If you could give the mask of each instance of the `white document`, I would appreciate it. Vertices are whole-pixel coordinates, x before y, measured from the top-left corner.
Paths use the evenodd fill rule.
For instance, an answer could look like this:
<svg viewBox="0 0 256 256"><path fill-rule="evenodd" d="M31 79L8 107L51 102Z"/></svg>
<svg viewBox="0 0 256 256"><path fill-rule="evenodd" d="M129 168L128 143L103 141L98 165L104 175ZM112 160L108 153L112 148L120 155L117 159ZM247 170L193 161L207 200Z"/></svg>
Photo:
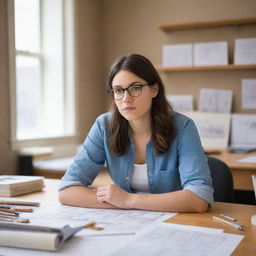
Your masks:
<svg viewBox="0 0 256 256"><path fill-rule="evenodd" d="M75 226L79 226L85 224L89 222L96 222L97 226L104 227L104 230L100 231L90 230L92 229L86 229L80 232L89 235L120 234L134 234L141 229L145 228L147 225L151 224L156 221L159 222L163 221L177 214L176 213L156 212L151 211L131 210L122 210L102 209L98 209L77 207L73 207L69 206L60 205L53 207L41 207L35 210L34 214L24 213L20 216L30 219L31 224L44 225L50 225L59 227L65 223L69 224L71 227Z"/></svg>
<svg viewBox="0 0 256 256"><path fill-rule="evenodd" d="M223 149L227 148L228 144L229 135L230 129L230 125L231 115L226 113L194 112L188 112L184 114L189 117L194 121L196 126L198 130L202 145L205 149Z"/></svg>
<svg viewBox="0 0 256 256"><path fill-rule="evenodd" d="M242 158L237 160L238 162L243 163L256 164L256 156L247 156L249 157Z"/></svg>
<svg viewBox="0 0 256 256"><path fill-rule="evenodd" d="M212 112L227 113L231 113L232 102L233 92L230 90L223 90L211 89L201 88L200 90L199 111L206 112Z"/></svg>
<svg viewBox="0 0 256 256"><path fill-rule="evenodd" d="M244 38L242 39L236 39L235 41L234 60L234 64L239 65L245 65L256 64L256 38Z"/></svg>
<svg viewBox="0 0 256 256"><path fill-rule="evenodd" d="M176 45L164 45L163 48L163 66L166 67L175 67L188 66L192 66L192 44L178 44Z"/></svg>
<svg viewBox="0 0 256 256"><path fill-rule="evenodd" d="M199 231L184 227L183 228L172 225L168 223L159 223L146 230L137 236L128 244L114 253L113 256L117 256L122 255L122 256L161 255L161 256L178 255L194 256L203 255L223 255L221 256L231 255L243 238L245 236L231 234Z"/></svg>
<svg viewBox="0 0 256 256"><path fill-rule="evenodd" d="M223 65L227 65L228 63L228 46L227 42L210 42L206 43L198 43L194 44L194 66L206 66Z"/></svg>
<svg viewBox="0 0 256 256"><path fill-rule="evenodd" d="M233 114L232 117L231 139L231 147L234 148L247 149L251 149L256 148L256 114Z"/></svg>
<svg viewBox="0 0 256 256"><path fill-rule="evenodd" d="M242 79L242 108L245 109L256 109L256 79Z"/></svg>
<svg viewBox="0 0 256 256"><path fill-rule="evenodd" d="M195 110L193 108L193 96L191 95L167 95L167 99L175 111L180 112L184 112L191 111Z"/></svg>

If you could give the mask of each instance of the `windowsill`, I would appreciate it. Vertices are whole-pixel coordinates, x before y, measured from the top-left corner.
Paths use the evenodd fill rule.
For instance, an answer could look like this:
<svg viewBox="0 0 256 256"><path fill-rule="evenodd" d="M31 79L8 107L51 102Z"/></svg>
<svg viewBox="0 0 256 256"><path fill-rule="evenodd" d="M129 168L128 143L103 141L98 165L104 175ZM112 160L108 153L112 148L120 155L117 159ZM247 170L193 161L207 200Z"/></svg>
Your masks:
<svg viewBox="0 0 256 256"><path fill-rule="evenodd" d="M23 140L11 140L11 147L13 151L18 151L22 149L22 148L31 147L53 147L63 145L70 145L74 144L77 145L79 144L77 135L72 135L74 136L68 136L54 137L42 138Z"/></svg>

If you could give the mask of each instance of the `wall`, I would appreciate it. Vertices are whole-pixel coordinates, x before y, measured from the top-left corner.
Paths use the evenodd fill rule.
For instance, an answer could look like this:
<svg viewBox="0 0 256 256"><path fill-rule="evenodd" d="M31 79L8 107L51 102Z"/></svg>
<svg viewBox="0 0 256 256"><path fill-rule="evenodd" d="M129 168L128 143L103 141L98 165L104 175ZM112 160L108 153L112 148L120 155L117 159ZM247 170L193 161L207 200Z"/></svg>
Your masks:
<svg viewBox="0 0 256 256"><path fill-rule="evenodd" d="M9 98L10 100L9 93L9 82L8 71L9 73L8 64L8 50L7 52L8 47L7 34L8 33L7 26L8 26L7 21L7 1L0 0L0 174L14 173L16 169L16 157L15 153L11 151L10 144L10 112L9 103L10 105Z"/></svg>
<svg viewBox="0 0 256 256"><path fill-rule="evenodd" d="M94 121L97 116L105 111L104 106L104 92L103 69L102 61L103 59L102 30L102 15L101 0L78 0L76 3L76 20L77 28L76 26L77 34L76 42L77 70L77 82L78 88L77 92L78 108L78 125L79 141L82 142Z"/></svg>
<svg viewBox="0 0 256 256"><path fill-rule="evenodd" d="M147 0L75 0L76 6L76 29L77 33L76 54L77 58L76 62L77 68L76 76L77 88L78 128L79 142L82 142L91 126L97 115L107 110L108 103L105 93L105 80L109 67L115 58L133 52L140 53L147 56L156 65L161 65L162 45L172 43L227 40L231 43L238 32L240 37L251 36L256 37L255 25L220 29L181 31L166 33L159 30L154 26L161 23L210 20L232 18L239 18L256 16L256 0L250 0ZM232 110L240 112L240 87L241 79L256 77L255 71L207 71L203 72L161 73L168 93L184 93L193 94L197 99L199 87L229 88L235 91L235 103ZM10 150L10 118L9 95L7 23L7 0L0 0L0 134L0 173L13 173L16 168L16 154Z"/></svg>
<svg viewBox="0 0 256 256"><path fill-rule="evenodd" d="M185 30L175 31L167 33L156 28L156 24L215 20L222 19L243 18L256 16L256 0L250 0L161 0L157 1L153 0L104 0L104 48L105 64L104 69L106 74L111 63L117 56L135 52L145 55L152 61L155 66L161 65L162 59L162 46L165 44L177 43L217 41L229 41L230 61L232 63L233 42L236 37L256 37L256 25L252 25L236 27L229 27L205 29ZM255 111L247 110L241 110L240 104L241 90L241 78L256 78L256 74L255 70L244 70L242 71L211 71L175 72L169 73L161 72L160 74L166 86L167 93L178 94L192 94L198 103L199 90L201 87L225 89L230 89L234 91L234 97L233 112L247 112L255 113Z"/></svg>

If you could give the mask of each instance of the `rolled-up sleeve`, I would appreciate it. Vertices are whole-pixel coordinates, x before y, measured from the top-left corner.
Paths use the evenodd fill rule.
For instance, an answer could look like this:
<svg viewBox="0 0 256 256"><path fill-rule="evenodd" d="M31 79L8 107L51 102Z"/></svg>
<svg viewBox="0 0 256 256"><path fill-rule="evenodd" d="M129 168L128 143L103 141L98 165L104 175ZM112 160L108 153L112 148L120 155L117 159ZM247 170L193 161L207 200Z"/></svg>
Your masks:
<svg viewBox="0 0 256 256"><path fill-rule="evenodd" d="M75 157L71 165L65 174L62 178L59 187L59 191L67 187L74 186L87 186L91 185L98 174L101 168L104 164L106 159L104 145L104 127L103 123L102 118L98 118L92 127L79 152Z"/></svg>
<svg viewBox="0 0 256 256"><path fill-rule="evenodd" d="M180 129L178 148L179 166L179 170L181 181L182 186L184 190L189 190L198 196L206 201L211 205L213 202L213 191L212 180L207 160L202 147L197 129L193 121L189 119L181 130Z"/></svg>

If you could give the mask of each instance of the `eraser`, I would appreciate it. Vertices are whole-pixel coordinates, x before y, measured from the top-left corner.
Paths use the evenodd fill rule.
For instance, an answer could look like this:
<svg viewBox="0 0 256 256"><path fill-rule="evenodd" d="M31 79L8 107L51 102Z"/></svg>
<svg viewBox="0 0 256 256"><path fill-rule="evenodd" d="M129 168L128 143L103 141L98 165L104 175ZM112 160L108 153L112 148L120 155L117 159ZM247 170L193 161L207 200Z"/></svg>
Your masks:
<svg viewBox="0 0 256 256"><path fill-rule="evenodd" d="M253 215L251 218L251 223L254 225L256 225L256 215Z"/></svg>

